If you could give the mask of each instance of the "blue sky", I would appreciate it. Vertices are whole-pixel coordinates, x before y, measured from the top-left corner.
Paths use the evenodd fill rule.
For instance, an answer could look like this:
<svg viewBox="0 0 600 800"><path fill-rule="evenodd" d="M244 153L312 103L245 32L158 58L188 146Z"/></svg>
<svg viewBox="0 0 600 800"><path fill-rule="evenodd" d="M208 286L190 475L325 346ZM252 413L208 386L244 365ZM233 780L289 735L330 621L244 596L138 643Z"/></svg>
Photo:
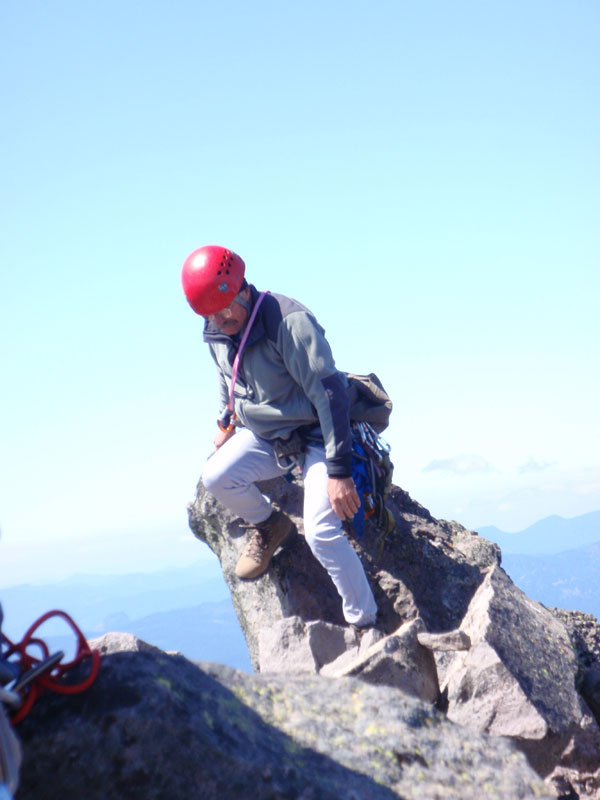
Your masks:
<svg viewBox="0 0 600 800"><path fill-rule="evenodd" d="M3 124L1 130L0 351L2 355L0 506L2 583L57 577L77 571L129 571L186 562L206 555L187 530L186 507L208 454L217 410L213 368L201 340L201 324L183 299L178 276L186 254L202 244L223 243L241 254L255 285L295 296L311 308L325 326L341 370L378 373L396 404L387 438L393 449L396 482L438 517L516 531L551 513L571 516L600 508L599 341L599 8L596 2L310 2L73 2L7 2L0 11Z"/></svg>

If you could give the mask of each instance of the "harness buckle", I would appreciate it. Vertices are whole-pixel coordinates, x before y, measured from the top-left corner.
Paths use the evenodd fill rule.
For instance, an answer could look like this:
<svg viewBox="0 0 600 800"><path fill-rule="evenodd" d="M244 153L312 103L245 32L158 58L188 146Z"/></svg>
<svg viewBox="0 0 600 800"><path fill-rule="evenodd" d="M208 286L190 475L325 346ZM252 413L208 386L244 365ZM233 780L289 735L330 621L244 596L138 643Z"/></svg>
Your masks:
<svg viewBox="0 0 600 800"><path fill-rule="evenodd" d="M278 466L285 472L289 472L296 467L302 468L303 456L306 449L306 443L300 433L296 429L288 439L279 438L272 441L275 459Z"/></svg>

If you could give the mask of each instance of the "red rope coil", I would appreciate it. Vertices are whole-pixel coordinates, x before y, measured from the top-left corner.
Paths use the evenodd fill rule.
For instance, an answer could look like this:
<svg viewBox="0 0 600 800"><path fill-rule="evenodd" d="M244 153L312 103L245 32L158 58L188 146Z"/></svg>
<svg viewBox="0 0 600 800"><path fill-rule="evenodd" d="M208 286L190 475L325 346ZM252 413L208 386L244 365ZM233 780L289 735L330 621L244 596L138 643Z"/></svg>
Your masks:
<svg viewBox="0 0 600 800"><path fill-rule="evenodd" d="M77 639L77 650L74 658L69 662L57 664L48 671L34 678L22 691L23 703L11 719L14 724L20 722L29 712L35 701L44 690L48 690L67 695L77 694L89 688L97 678L100 662L100 651L91 649L84 635L69 615L59 610L53 610L46 613L30 626L19 643L12 643L4 633L1 637L9 647L3 657L7 659L17 654L21 676L41 663L51 655L45 641L34 636L38 628L52 617L61 617L72 629ZM61 682L67 672L87 658L91 659L89 675L81 681L75 684ZM38 647L43 655L41 659L33 656L28 650L33 646Z"/></svg>

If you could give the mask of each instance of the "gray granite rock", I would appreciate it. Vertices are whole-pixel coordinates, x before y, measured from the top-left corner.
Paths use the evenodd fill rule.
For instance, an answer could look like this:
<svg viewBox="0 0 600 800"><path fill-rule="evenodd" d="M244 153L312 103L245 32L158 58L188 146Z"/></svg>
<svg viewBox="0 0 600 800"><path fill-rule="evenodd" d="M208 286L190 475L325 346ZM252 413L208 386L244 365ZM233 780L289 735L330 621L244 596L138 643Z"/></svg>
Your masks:
<svg viewBox="0 0 600 800"><path fill-rule="evenodd" d="M418 618L401 625L395 632L377 641L367 648L363 648L351 659L347 653L322 668L321 674L337 678L352 676L370 683L398 688L408 695L432 703L436 702L440 692L438 682L435 661L430 651L419 644L418 635L423 629L422 619Z"/></svg>
<svg viewBox="0 0 600 800"><path fill-rule="evenodd" d="M417 638L418 642L424 647L432 651L440 652L459 651L469 650L471 646L471 641L468 635L464 631L458 630L437 634L424 631L418 633Z"/></svg>
<svg viewBox="0 0 600 800"><path fill-rule="evenodd" d="M447 693L449 718L458 723L490 734L512 737L527 755L533 767L553 785L569 782L580 798L595 798L600 774L600 730L576 689L578 662L566 629L550 611L529 598L513 584L500 567L495 567L488 575L473 599L461 627L472 642L469 651L455 653L451 659L445 661L441 689Z"/></svg>
<svg viewBox="0 0 600 800"><path fill-rule="evenodd" d="M405 691L433 700L432 681L410 685L413 676L433 672L444 693L435 700L460 725L491 734L511 737L558 795L600 800L600 744L598 723L592 712L600 714L600 629L597 622L575 612L550 611L526 597L500 568L500 549L455 522L438 521L396 486L387 503L396 520L396 526L384 539L367 520L363 539L347 531L371 582L380 610L377 628L383 640L414 621L416 636L395 663L379 642L360 648L350 634L344 634L340 600L329 578L311 554L302 535L302 488L281 479L260 487L294 518L299 533L277 553L268 572L255 583L241 583L232 571L242 546L240 523L212 500L199 484L197 500L189 507L190 526L197 537L208 544L220 559L256 670L289 670L294 662L310 671L341 677L351 675L397 687L406 680ZM317 658L309 637L310 626L328 645ZM426 650L431 662L417 666ZM280 653L284 639L286 654Z"/></svg>
<svg viewBox="0 0 600 800"><path fill-rule="evenodd" d="M455 721L474 726L493 734L542 739L549 733L561 734L572 730L579 722L581 714L575 683L577 662L564 627L541 605L533 601L514 585L499 566L489 573L473 599L460 628L471 640L471 649L457 653L445 676L444 687L448 692L448 716Z"/></svg>
<svg viewBox="0 0 600 800"><path fill-rule="evenodd" d="M552 797L521 754L506 740L489 737L451 723L428 705L396 690L353 679L333 680L317 675L250 675L217 665L192 663L180 655L169 655L132 637L107 635L92 643L104 652L98 680L87 692L69 697L45 693L19 728L25 754L18 800L160 800L369 800L482 800L514 800Z"/></svg>
<svg viewBox="0 0 600 800"><path fill-rule="evenodd" d="M394 486L387 504L397 520L395 528L383 539L370 520L366 520L364 537L359 539L349 530L349 538L362 560L379 606L378 628L389 635L407 620L421 617L427 631L439 633L458 628L471 599L490 567L500 562L500 552L496 546L454 522L437 521L405 492ZM262 490L292 517L299 532L276 554L267 573L256 581L242 582L235 576L234 567L244 545L244 531L237 519L216 502L199 483L197 497L188 509L190 526L195 536L207 544L219 558L248 646L254 669L261 670L258 637L267 620L270 626L287 617L297 616L305 622L317 620L344 626L340 599L328 575L313 556L304 539L302 517L303 492L301 486L280 479L261 484Z"/></svg>

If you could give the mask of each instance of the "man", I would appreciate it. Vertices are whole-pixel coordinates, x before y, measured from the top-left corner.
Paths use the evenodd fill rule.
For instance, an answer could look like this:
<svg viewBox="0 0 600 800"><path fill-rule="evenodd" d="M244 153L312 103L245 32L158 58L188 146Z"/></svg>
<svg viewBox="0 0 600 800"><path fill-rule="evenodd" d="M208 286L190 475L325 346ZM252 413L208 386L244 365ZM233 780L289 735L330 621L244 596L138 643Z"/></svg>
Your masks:
<svg viewBox="0 0 600 800"><path fill-rule="evenodd" d="M208 461L202 475L203 486L224 505L251 525L251 537L235 569L240 579L253 579L266 572L272 556L294 526L288 515L272 507L255 482L283 475L287 469L278 455L297 435L306 436L303 467L305 536L311 550L330 575L342 599L344 617L348 623L361 628L375 623L377 607L360 561L342 530L342 520L352 518L361 504L352 477L352 447L346 377L337 370L324 331L310 311L295 300L278 294L260 293L246 282L244 261L236 254L221 246L206 246L192 252L183 264L182 281L185 294L193 310L205 318L204 338L217 365L222 414L214 441L216 451Z"/></svg>

